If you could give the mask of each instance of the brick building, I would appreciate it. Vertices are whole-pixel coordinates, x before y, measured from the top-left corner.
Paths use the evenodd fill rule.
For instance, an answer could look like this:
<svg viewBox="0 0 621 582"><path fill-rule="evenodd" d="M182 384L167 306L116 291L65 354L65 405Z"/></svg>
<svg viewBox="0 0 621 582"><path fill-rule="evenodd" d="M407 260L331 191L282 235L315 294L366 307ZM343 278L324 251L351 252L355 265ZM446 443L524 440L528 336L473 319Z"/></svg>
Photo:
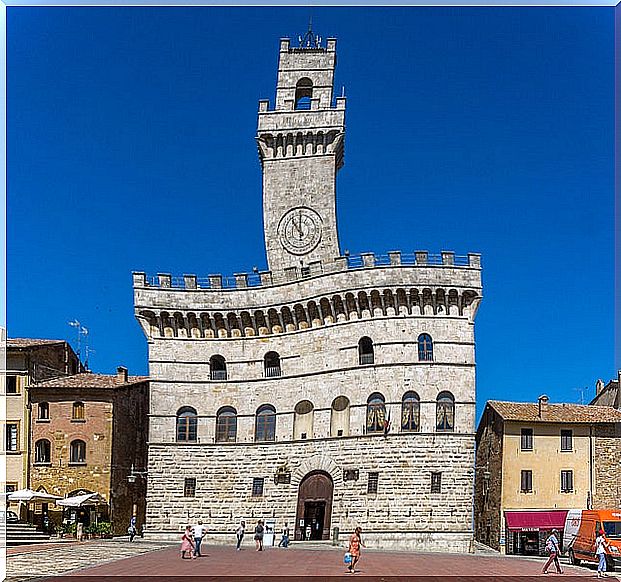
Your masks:
<svg viewBox="0 0 621 582"><path fill-rule="evenodd" d="M263 217L269 271L209 277L134 274L135 313L148 339L151 382L147 532L173 537L186 522L201 517L208 520L210 540L229 543L233 525L241 518L252 524L261 518L278 528L288 521L295 538L328 539L337 527L344 535L358 525L364 529L367 543L372 546L467 551L471 545L475 406L474 320L481 297L480 255L457 256L452 252L349 256L341 254L336 224L335 177L343 164L346 98L332 95L337 40L327 39L325 48L309 33L298 48L281 39L275 105L260 100L257 142L263 175Z"/></svg>
<svg viewBox="0 0 621 582"><path fill-rule="evenodd" d="M25 338L8 338L6 342L6 365L5 388L6 418L4 434L4 444L6 455L6 480L5 487L8 492L29 487L29 436L28 389L35 382L68 375L83 371L83 366L69 344L62 340Z"/></svg>
<svg viewBox="0 0 621 582"><path fill-rule="evenodd" d="M31 488L66 497L86 493L100 493L108 504L99 508L99 519L111 520L114 533L124 533L133 514L137 515L139 525L144 524L146 483L142 477L132 483L128 480L132 467L137 471L143 471L147 462L146 444L148 417L148 382L146 377L128 376L125 368L119 367L117 375L83 373L37 383L30 388L30 404L32 418L30 468ZM47 509L58 526L61 518L59 507L51 505ZM79 518L87 524L93 516L85 510Z"/></svg>
<svg viewBox="0 0 621 582"><path fill-rule="evenodd" d="M545 538L552 528L562 531L567 510L576 509L618 507L619 499L613 499L619 483L610 478L615 462L618 470L621 441L621 412L610 407L569 404L550 404L544 395L535 403L488 401L476 432L475 536L478 541L510 554L544 554Z"/></svg>

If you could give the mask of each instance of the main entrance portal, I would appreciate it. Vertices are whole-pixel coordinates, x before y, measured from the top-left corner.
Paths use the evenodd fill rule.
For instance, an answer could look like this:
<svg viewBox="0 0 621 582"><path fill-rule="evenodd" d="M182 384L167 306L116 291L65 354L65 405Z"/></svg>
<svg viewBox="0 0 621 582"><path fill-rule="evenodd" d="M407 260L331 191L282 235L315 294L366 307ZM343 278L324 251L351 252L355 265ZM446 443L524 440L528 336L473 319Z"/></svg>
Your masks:
<svg viewBox="0 0 621 582"><path fill-rule="evenodd" d="M330 530L333 490L333 483L331 477L323 471L313 471L305 476L300 485L299 490L296 519L295 540L326 540L330 538Z"/></svg>

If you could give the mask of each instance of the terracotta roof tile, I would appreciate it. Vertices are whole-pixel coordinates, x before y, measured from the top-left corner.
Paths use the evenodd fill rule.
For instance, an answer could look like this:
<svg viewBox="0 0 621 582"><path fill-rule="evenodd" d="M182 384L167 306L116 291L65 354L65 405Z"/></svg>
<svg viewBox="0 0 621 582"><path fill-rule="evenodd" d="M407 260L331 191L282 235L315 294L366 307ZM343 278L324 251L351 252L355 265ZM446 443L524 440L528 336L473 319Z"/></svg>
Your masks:
<svg viewBox="0 0 621 582"><path fill-rule="evenodd" d="M539 416L539 403L508 402L491 400L486 404L491 407L506 421L539 422L574 423L600 423L621 422L621 412L611 407L603 406L582 405L565 403L544 405L542 416Z"/></svg>
<svg viewBox="0 0 621 582"><path fill-rule="evenodd" d="M116 388L147 381L150 379L146 376L129 376L127 382L122 381L115 375L94 374L95 373L82 373L41 382L34 385L33 388Z"/></svg>

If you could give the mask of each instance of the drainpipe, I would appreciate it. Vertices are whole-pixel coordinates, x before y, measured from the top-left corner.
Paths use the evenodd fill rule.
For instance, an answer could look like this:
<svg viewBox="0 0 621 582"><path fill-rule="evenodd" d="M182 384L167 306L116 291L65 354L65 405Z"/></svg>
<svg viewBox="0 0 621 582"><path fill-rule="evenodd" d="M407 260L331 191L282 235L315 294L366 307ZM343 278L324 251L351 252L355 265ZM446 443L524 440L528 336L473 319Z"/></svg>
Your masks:
<svg viewBox="0 0 621 582"><path fill-rule="evenodd" d="M587 501L587 509L592 509L593 497L593 428L591 424L589 427L589 495Z"/></svg>

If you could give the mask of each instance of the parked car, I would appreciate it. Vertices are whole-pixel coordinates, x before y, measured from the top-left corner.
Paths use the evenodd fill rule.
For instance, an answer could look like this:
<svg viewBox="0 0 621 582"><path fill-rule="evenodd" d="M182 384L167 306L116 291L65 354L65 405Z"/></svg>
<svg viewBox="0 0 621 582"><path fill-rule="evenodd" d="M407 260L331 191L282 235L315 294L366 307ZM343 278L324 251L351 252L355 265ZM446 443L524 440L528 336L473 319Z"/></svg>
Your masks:
<svg viewBox="0 0 621 582"><path fill-rule="evenodd" d="M581 561L597 563L598 559L595 554L595 540L598 532L603 529L608 548L606 558L608 570L613 571L617 568L621 568L621 510L569 510L566 519L563 538L563 552L568 554L572 564L579 565Z"/></svg>
<svg viewBox="0 0 621 582"><path fill-rule="evenodd" d="M0 522L11 523L18 523L19 519L18 515L14 512L10 510L0 510Z"/></svg>

